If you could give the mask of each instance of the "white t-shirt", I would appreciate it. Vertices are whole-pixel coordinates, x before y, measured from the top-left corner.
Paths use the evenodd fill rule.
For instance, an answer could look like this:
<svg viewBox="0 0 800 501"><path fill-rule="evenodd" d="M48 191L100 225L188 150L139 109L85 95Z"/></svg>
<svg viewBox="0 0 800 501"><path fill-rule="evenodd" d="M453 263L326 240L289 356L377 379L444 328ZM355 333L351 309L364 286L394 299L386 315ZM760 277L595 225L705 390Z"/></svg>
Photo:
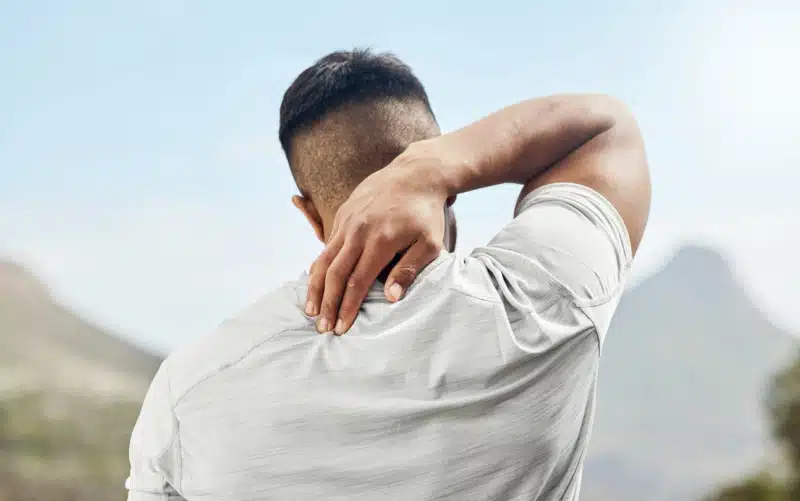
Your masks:
<svg viewBox="0 0 800 501"><path fill-rule="evenodd" d="M194 501L309 500L385 501L434 500L577 500L582 467L593 419L600 348L622 292L631 259L629 238L619 214L603 196L583 186L562 183L543 186L523 199L517 216L487 245L464 257L445 253L426 268L398 304L388 304L377 284L371 291L353 327L345 336L317 335L313 321L303 313L306 291L305 276L270 293L210 335L168 357L153 380L131 439L129 501L182 500Z"/></svg>

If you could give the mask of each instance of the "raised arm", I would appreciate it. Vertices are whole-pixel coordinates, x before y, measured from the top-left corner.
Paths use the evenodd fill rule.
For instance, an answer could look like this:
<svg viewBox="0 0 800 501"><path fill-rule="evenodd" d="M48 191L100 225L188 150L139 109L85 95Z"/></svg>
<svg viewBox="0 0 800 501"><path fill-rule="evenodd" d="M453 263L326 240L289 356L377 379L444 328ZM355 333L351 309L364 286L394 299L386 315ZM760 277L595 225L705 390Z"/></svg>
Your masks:
<svg viewBox="0 0 800 501"><path fill-rule="evenodd" d="M519 200L537 187L556 182L570 182L590 187L608 199L620 213L627 227L633 249L638 247L649 214L650 184L643 142L637 124L626 107L616 99L603 95L558 95L526 101L505 108L464 128L432 140L413 145L408 155L440 157L442 150L457 157L444 162L416 161L436 170L431 177L439 177L447 195L455 195L483 187L506 183L524 184Z"/></svg>
<svg viewBox="0 0 800 501"><path fill-rule="evenodd" d="M519 200L538 186L558 182L582 184L597 191L614 205L626 225L633 249L638 248L649 213L650 183L642 138L635 121L625 107L615 99L601 95L558 95L521 102L503 109L457 131L412 145L389 165L366 179L339 210L329 243L312 267L308 299L321 307L318 325L337 325L336 333L344 333L352 323L367 289L394 254L406 252L385 283L389 300L398 300L419 271L431 261L441 247L444 230L443 206L448 197L483 187L510 182L524 185ZM374 242L384 247L376 253Z"/></svg>

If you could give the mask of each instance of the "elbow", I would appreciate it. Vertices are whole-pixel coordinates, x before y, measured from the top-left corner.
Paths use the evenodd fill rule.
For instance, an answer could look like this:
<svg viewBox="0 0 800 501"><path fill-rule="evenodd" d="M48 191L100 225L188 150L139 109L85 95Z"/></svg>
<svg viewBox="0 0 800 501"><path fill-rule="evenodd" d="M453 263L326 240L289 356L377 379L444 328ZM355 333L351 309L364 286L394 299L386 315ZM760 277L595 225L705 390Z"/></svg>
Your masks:
<svg viewBox="0 0 800 501"><path fill-rule="evenodd" d="M561 114L565 119L565 123L569 124L587 136L587 140L600 135L612 129L627 128L636 123L632 113L627 104L620 99L609 94L569 94L557 96L551 101L552 111Z"/></svg>
<svg viewBox="0 0 800 501"><path fill-rule="evenodd" d="M607 94L597 94L590 97L589 107L606 126L606 130L621 126L627 127L636 123L632 110L625 102L618 98Z"/></svg>

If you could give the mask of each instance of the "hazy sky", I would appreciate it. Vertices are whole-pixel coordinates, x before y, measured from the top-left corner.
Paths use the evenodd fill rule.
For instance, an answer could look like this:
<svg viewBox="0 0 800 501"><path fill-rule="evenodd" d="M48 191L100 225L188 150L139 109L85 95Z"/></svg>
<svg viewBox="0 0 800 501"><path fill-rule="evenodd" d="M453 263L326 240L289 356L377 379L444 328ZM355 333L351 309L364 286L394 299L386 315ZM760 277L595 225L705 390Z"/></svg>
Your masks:
<svg viewBox="0 0 800 501"><path fill-rule="evenodd" d="M283 91L300 70L331 50L362 45L395 52L412 65L426 85L443 129L452 130L503 106L530 97L565 91L609 92L628 102L638 116L648 145L654 189L651 223L635 267L638 278L652 272L685 240L699 240L717 248L730 259L751 294L776 322L800 332L796 308L800 293L800 201L796 200L800 175L800 96L800 4L794 0L528 1L395 2L359 1L319 2L102 1L7 1L0 4L0 254L27 264L53 287L57 296L93 320L164 351L204 333L266 291L302 272L321 248L289 201L294 188L277 140L277 109ZM459 198L461 251L485 242L509 219L516 194L515 187L500 187Z"/></svg>

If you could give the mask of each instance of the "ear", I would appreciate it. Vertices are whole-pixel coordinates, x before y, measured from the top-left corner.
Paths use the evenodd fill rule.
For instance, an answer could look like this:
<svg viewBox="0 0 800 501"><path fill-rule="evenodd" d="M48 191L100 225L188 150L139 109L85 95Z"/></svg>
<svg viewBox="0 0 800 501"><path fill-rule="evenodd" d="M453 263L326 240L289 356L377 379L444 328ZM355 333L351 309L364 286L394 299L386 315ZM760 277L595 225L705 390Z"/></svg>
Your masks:
<svg viewBox="0 0 800 501"><path fill-rule="evenodd" d="M311 226L320 242L325 243L324 238L322 221L319 213L315 206L311 200L300 195L294 195L292 198L293 205L302 212Z"/></svg>

